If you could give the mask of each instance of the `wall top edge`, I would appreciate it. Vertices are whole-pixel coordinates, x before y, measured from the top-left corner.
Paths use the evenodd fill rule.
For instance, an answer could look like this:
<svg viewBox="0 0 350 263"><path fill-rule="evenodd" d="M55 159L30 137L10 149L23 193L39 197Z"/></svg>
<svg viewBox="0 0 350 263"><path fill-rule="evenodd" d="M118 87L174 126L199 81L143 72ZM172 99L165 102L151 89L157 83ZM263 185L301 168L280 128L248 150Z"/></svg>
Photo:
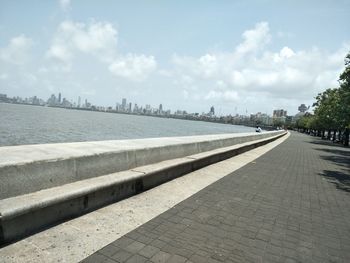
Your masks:
<svg viewBox="0 0 350 263"><path fill-rule="evenodd" d="M159 147L163 147L180 144L185 144L219 140L232 138L236 138L248 136L256 136L260 134L270 134L272 135L282 133L282 131L267 131L262 133L257 133L253 132L249 133L213 134L207 135L183 136L179 137L166 137L137 139L115 140L78 142L62 143L40 144L12 146L6 146L0 147L0 167L5 166L22 164L40 161L45 161L66 159L104 154L108 153Z"/></svg>

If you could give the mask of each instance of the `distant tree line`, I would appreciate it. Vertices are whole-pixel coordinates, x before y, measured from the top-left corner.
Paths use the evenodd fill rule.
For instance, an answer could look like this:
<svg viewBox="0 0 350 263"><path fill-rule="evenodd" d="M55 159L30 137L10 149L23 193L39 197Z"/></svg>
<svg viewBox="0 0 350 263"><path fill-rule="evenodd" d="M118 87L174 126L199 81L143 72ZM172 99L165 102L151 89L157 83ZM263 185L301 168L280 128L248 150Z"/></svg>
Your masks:
<svg viewBox="0 0 350 263"><path fill-rule="evenodd" d="M315 107L314 114L307 113L296 122L296 128L300 131L331 140L339 142L349 147L350 114L350 51L345 58L345 70L340 74L339 81L339 87L332 89L328 89L316 96L316 102L312 105Z"/></svg>

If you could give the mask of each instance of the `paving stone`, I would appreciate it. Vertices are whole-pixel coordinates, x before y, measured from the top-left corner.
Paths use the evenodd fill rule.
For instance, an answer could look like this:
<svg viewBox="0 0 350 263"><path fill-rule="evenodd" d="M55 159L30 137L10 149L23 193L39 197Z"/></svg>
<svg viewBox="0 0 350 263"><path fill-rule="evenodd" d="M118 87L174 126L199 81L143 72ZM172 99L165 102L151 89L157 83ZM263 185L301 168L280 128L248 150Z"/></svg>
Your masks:
<svg viewBox="0 0 350 263"><path fill-rule="evenodd" d="M125 261L133 255L133 254L129 252L122 249L121 249L117 251L111 258L117 261L118 262L123 262Z"/></svg>
<svg viewBox="0 0 350 263"><path fill-rule="evenodd" d="M158 252L160 251L160 249L156 247L149 245L146 246L139 251L138 254L147 258L150 258Z"/></svg>
<svg viewBox="0 0 350 263"><path fill-rule="evenodd" d="M131 253L136 253L141 250L141 249L145 247L145 244L142 243L137 241L134 241L134 242L125 247L125 250Z"/></svg>
<svg viewBox="0 0 350 263"><path fill-rule="evenodd" d="M170 259L171 255L171 254L161 251L157 252L150 260L152 262L157 263L161 263L166 262Z"/></svg>
<svg viewBox="0 0 350 263"><path fill-rule="evenodd" d="M167 243L161 240L157 239L156 239L149 244L160 249L167 245Z"/></svg>
<svg viewBox="0 0 350 263"><path fill-rule="evenodd" d="M147 262L148 259L139 255L136 254L134 255L127 260L126 263L142 263Z"/></svg>
<svg viewBox="0 0 350 263"><path fill-rule="evenodd" d="M115 241L111 243L111 245L116 246L122 248L124 248L135 241L135 240L132 239L125 236L123 238L119 239L118 239Z"/></svg>
<svg viewBox="0 0 350 263"><path fill-rule="evenodd" d="M201 263L206 261L207 259L207 257L195 254L196 255L192 255L189 260L190 260L195 263Z"/></svg>
<svg viewBox="0 0 350 263"><path fill-rule="evenodd" d="M103 256L111 257L119 250L117 249L116 248L116 247L110 244L98 251L99 253L105 255Z"/></svg>
<svg viewBox="0 0 350 263"><path fill-rule="evenodd" d="M187 258L177 255L172 255L174 256L171 256L169 260L166 261L169 263L183 263L187 261Z"/></svg>
<svg viewBox="0 0 350 263"><path fill-rule="evenodd" d="M99 253L94 253L94 254L90 256L85 259L84 258L84 263L103 263L107 262L108 259L109 258Z"/></svg>

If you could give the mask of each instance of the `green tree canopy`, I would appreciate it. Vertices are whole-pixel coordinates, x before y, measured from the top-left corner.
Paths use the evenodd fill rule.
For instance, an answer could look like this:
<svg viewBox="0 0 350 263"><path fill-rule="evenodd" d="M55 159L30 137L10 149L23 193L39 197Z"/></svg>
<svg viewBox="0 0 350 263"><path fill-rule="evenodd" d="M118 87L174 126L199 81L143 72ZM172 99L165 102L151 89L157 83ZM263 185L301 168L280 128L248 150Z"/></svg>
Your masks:
<svg viewBox="0 0 350 263"><path fill-rule="evenodd" d="M341 114L342 106L340 94L339 89L327 89L325 92L319 93L316 97L316 101L313 106L316 106L314 113L318 121L317 123L320 129L340 129L342 126L342 118Z"/></svg>
<svg viewBox="0 0 350 263"><path fill-rule="evenodd" d="M339 80L340 86L339 93L340 91L341 103L342 110L341 113L341 118L343 121L342 125L345 127L350 128L350 52L346 55L345 62L345 69L342 74L341 73Z"/></svg>
<svg viewBox="0 0 350 263"><path fill-rule="evenodd" d="M315 125L316 123L319 129L344 129L350 126L350 53L348 53L345 59L345 70L341 74L339 78L340 87L333 89L328 89L324 92L320 93L316 96L316 102L312 105L316 107L314 111L316 120Z"/></svg>

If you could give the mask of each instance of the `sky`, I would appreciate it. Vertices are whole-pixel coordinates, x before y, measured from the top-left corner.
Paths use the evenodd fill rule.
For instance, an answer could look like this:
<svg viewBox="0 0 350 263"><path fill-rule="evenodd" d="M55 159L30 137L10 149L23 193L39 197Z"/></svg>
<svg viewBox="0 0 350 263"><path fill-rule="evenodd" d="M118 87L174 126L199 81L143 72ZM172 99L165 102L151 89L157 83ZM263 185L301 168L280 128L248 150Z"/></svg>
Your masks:
<svg viewBox="0 0 350 263"><path fill-rule="evenodd" d="M164 109L181 109L190 112L208 112L213 105L217 115L255 113L260 112L272 115L273 109L286 109L289 115L297 114L300 103L312 105L317 94L328 88L337 88L339 75L344 70L344 58L350 50L350 30L348 18L350 4L349 0L287 1L270 0L224 1L192 0L164 1L62 0L50 1L0 0L0 92L12 96L28 97L35 95L46 100L51 95L60 93L69 100L77 102L79 97L100 106L114 106L124 98L139 105L150 104L156 108L161 102Z"/></svg>

